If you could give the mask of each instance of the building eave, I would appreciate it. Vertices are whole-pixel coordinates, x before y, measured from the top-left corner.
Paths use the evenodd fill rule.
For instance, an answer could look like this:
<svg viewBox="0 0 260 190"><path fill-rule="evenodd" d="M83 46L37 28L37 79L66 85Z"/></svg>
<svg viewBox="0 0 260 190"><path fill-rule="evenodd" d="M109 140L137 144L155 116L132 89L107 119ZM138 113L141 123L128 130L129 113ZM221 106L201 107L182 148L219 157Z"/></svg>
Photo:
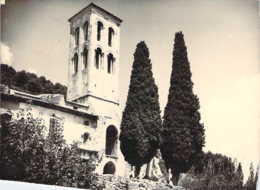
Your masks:
<svg viewBox="0 0 260 190"><path fill-rule="evenodd" d="M107 14L112 17L112 18L116 20L117 20L120 24L123 20L113 14L102 8L93 3L90 3L90 4L78 12L68 19L69 22L71 22L71 20L75 17L80 14L87 9L92 8L92 7L97 9Z"/></svg>
<svg viewBox="0 0 260 190"><path fill-rule="evenodd" d="M93 114L88 113L77 110L76 110L66 107L54 104L40 100L34 99L29 98L15 95L11 94L0 93L0 99L1 101L5 100L9 100L18 102L22 102L34 105L45 107L51 109L57 110L75 115L76 115L93 119L94 120L98 119L98 116Z"/></svg>

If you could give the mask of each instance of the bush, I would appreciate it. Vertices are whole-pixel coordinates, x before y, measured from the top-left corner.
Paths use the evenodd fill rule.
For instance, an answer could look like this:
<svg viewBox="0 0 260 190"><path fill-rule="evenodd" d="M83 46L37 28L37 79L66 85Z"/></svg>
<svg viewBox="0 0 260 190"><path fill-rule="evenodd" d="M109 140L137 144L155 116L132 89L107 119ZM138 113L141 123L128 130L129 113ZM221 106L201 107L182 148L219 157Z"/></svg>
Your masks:
<svg viewBox="0 0 260 190"><path fill-rule="evenodd" d="M70 187L89 188L91 185L92 178L95 167L91 160L83 160L80 156L80 151L77 143L70 145L66 144L63 138L63 124L61 120L54 120L53 125L51 125L48 133L41 119L33 117L29 110L21 110L15 114L13 112L11 121L5 121L1 120L1 134L2 136L0 144L1 148L0 169L0 178L7 180L16 180L28 182L65 186Z"/></svg>

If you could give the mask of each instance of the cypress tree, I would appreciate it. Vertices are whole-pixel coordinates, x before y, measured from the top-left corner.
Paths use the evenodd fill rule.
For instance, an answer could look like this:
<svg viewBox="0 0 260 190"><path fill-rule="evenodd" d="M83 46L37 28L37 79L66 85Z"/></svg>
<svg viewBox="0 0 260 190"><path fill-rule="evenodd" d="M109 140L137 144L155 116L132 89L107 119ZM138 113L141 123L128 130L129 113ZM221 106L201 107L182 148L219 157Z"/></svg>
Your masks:
<svg viewBox="0 0 260 190"><path fill-rule="evenodd" d="M136 176L138 176L142 165L150 162L153 157L155 156L156 152L159 147L161 126L162 124L160 114L160 110L158 98L158 89L155 83L152 72L152 66L151 62L149 58L149 51L144 41L142 41L137 44L136 50L134 54L134 59L131 76L130 83L126 105L122 117L120 138L120 147L126 161L132 166L136 166Z"/></svg>
<svg viewBox="0 0 260 190"><path fill-rule="evenodd" d="M242 189L243 185L243 183L244 177L241 163L240 162L236 171L237 182L238 184L238 189Z"/></svg>
<svg viewBox="0 0 260 190"><path fill-rule="evenodd" d="M175 35L172 70L167 104L165 108L163 124L162 141L161 152L167 168L171 170L173 178L173 183L177 185L180 173L188 171L196 160L202 153L202 149L205 143L204 131L204 127L200 122L199 103L199 99L193 92L193 85L191 78L190 64L187 57L187 51L182 32L177 32Z"/></svg>

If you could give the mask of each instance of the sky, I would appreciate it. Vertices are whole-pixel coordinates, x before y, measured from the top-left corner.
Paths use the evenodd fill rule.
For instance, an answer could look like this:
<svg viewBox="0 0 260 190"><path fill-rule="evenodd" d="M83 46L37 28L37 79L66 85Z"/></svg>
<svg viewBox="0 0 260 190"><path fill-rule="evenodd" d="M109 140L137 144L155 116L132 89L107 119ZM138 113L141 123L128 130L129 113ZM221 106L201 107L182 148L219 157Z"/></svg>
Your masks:
<svg viewBox="0 0 260 190"><path fill-rule="evenodd" d="M130 77L134 51L138 42L144 39L150 51L154 77L159 89L160 103L162 114L167 101L171 71L173 43L175 32L183 31L188 53L188 57L191 65L192 77L194 84L194 91L200 99L200 110L202 121L205 125L206 141L205 151L209 150L215 153L222 153L236 159L243 164L243 172L247 175L251 160L256 166L259 159L260 109L260 71L258 45L258 23L258 2L253 0L148 0L92 0L98 5L123 19L121 27L120 56L120 79L119 83L121 108L124 109ZM26 70L45 76L55 82L67 83L67 76L69 44L69 18L91 2L88 0L7 0L1 11L2 30L1 32L0 61L11 65L18 70Z"/></svg>

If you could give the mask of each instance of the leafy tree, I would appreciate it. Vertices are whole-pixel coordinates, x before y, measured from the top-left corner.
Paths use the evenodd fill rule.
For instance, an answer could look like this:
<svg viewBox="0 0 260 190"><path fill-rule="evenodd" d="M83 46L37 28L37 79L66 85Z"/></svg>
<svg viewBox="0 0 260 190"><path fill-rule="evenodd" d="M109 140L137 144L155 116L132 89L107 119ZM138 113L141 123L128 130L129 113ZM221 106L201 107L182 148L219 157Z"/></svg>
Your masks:
<svg viewBox="0 0 260 190"><path fill-rule="evenodd" d="M28 76L24 70L20 72L17 72L15 76L14 77L14 85L16 85L18 87L22 87L27 83L29 79Z"/></svg>
<svg viewBox="0 0 260 190"><path fill-rule="evenodd" d="M202 149L205 143L204 130L204 126L200 122L199 103L199 99L193 92L193 85L191 78L190 64L187 57L187 51L182 32L175 33L172 70L169 93L168 98L168 102L165 108L163 124L162 141L161 152L167 168L171 168L173 179L173 183L177 184L181 172L186 172L190 169L192 165L197 159L200 154L202 154Z"/></svg>
<svg viewBox="0 0 260 190"><path fill-rule="evenodd" d="M61 84L57 83L55 83L54 88L53 86L54 90L55 93L60 91L61 89L62 91L63 86Z"/></svg>
<svg viewBox="0 0 260 190"><path fill-rule="evenodd" d="M27 180L33 182L37 182L42 174L43 176L43 169L44 158L40 155L43 155L44 147L44 126L40 119L34 119L30 113L26 113L20 110L15 116L14 114L11 121L5 123L2 127L1 155L0 166L0 175L1 179L26 181Z"/></svg>
<svg viewBox="0 0 260 190"><path fill-rule="evenodd" d="M40 77L33 73L31 73L24 71L20 71L16 72L12 67L4 64L0 64L0 80L1 84L3 84L7 85L12 88L19 90L24 91L35 94L48 93L53 93L62 94L66 96L67 87L58 83L53 84L50 80L46 80L46 78L42 76Z"/></svg>
<svg viewBox="0 0 260 190"><path fill-rule="evenodd" d="M25 89L33 93L40 94L38 93L42 92L42 90L41 86L37 81L36 79L33 79L29 80L29 82L25 85Z"/></svg>
<svg viewBox="0 0 260 190"><path fill-rule="evenodd" d="M12 79L14 75L15 77L16 72L13 68L5 64L0 64L0 69L1 73L0 78L0 82L1 84L5 84L9 86L12 84L13 80Z"/></svg>
<svg viewBox="0 0 260 190"><path fill-rule="evenodd" d="M32 80L32 79L35 80L38 78L36 74L34 73L26 72L28 78Z"/></svg>
<svg viewBox="0 0 260 190"><path fill-rule="evenodd" d="M44 88L45 86L46 93L53 93L53 84L50 80L46 80L45 84L44 82Z"/></svg>
<svg viewBox="0 0 260 190"><path fill-rule="evenodd" d="M93 175L92 172L96 165L90 160L82 160L80 156L80 151L77 142L71 145L67 145L63 137L63 122L55 118L54 118L47 137L46 136L47 132L42 120L38 118L34 118L30 111L24 111L20 110L17 114L13 114L11 121L8 117L6 121L1 120L1 132L2 136L1 141L0 174L0 179L12 180L16 180L37 183L75 187L89 188L91 184Z"/></svg>
<svg viewBox="0 0 260 190"><path fill-rule="evenodd" d="M134 54L134 60L132 70L130 83L126 105L123 113L121 125L120 143L120 147L126 161L133 166L136 166L136 176L139 176L140 167L144 164L148 163L154 157L159 146L161 126L161 121L159 104L158 99L158 90L153 77L152 70L152 66L151 62L149 58L149 51L144 41L138 43L136 50Z"/></svg>
<svg viewBox="0 0 260 190"><path fill-rule="evenodd" d="M46 78L44 76L40 76L38 79L41 84L44 84L46 82Z"/></svg>
<svg viewBox="0 0 260 190"><path fill-rule="evenodd" d="M191 176L193 180L181 180L180 182L182 186L188 189L197 190L202 190L206 189L215 190L232 190L234 189L239 190L243 189L243 175L242 166L240 162L236 167L236 161L224 155L220 154L215 154L208 152L203 154L201 163L194 163L192 167L186 175ZM193 171L197 167L201 167L202 164L203 166L199 173Z"/></svg>

